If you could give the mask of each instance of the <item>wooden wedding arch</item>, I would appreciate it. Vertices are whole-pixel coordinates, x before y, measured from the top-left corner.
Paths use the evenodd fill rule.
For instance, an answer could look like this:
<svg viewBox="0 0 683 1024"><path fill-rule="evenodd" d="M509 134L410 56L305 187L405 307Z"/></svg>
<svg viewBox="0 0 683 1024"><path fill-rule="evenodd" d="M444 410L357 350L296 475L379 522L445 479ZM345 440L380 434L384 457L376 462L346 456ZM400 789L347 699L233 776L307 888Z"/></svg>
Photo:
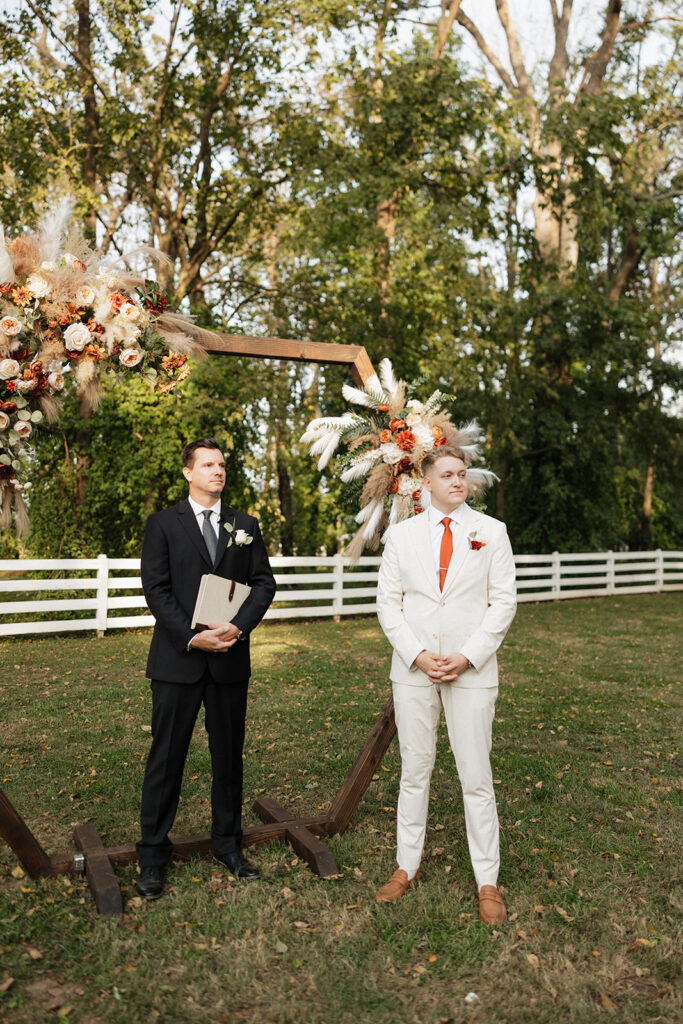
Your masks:
<svg viewBox="0 0 683 1024"><path fill-rule="evenodd" d="M264 824L245 828L243 838L244 846L259 846L276 840L289 842L297 854L322 878L339 873L334 856L322 840L344 832L395 734L393 700L391 696L374 725L328 812L320 816L296 818L284 807L269 797L258 799L252 807ZM0 789L0 835L9 845L27 873L32 878L85 873L99 913L108 916L120 916L123 911L122 897L113 866L130 864L136 860L135 843L106 847L92 824L77 825L74 830L75 851L49 856L4 792ZM362 386L375 372L365 348L361 346L317 343L269 337L263 338L218 333L213 340L203 346L209 353L265 359L269 358L348 366L356 383ZM184 857L212 851L209 833L182 837L171 836L175 854Z"/></svg>

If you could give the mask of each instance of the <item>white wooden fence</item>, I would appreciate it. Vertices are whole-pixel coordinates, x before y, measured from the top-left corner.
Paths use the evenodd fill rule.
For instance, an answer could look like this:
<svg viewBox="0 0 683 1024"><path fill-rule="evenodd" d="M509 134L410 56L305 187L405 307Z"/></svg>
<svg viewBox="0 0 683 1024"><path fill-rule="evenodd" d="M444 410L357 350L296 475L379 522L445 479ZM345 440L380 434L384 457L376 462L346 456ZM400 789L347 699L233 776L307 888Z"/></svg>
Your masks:
<svg viewBox="0 0 683 1024"><path fill-rule="evenodd" d="M102 555L94 559L0 560L0 636L39 633L152 626L154 620L146 608L139 575L140 559L115 559ZM521 602L677 590L683 590L683 551L656 551L526 555L516 555L518 597ZM353 567L347 558L338 555L327 557L275 557L271 559L278 589L266 619L374 613L379 557L364 557Z"/></svg>

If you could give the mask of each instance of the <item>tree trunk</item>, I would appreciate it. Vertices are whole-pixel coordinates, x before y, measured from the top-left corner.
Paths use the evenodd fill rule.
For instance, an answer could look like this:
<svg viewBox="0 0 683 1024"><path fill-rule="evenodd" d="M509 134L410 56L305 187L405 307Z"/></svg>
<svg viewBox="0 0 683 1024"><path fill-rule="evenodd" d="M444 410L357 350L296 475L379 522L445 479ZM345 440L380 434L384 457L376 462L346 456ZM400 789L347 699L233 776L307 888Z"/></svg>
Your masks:
<svg viewBox="0 0 683 1024"><path fill-rule="evenodd" d="M84 217L84 233L87 241L94 247L96 243L96 200L98 185L97 167L99 140L99 116L95 93L95 86L92 70L91 37L91 22L89 0L76 0L78 17L77 50L79 61L79 81L83 101L84 121L84 149L82 163L83 180L90 193L87 210Z"/></svg>

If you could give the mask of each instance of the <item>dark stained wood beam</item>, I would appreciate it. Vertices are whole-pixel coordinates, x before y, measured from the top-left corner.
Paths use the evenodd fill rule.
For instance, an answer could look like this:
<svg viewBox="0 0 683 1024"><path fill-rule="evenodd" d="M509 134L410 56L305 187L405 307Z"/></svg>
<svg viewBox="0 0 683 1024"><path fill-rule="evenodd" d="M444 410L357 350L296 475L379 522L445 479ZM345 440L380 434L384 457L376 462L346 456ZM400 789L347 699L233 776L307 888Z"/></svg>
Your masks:
<svg viewBox="0 0 683 1024"><path fill-rule="evenodd" d="M77 848L84 854L86 876L97 907L98 913L103 916L118 917L123 916L123 906L120 888L110 860L97 831L91 823L75 826L74 837Z"/></svg>

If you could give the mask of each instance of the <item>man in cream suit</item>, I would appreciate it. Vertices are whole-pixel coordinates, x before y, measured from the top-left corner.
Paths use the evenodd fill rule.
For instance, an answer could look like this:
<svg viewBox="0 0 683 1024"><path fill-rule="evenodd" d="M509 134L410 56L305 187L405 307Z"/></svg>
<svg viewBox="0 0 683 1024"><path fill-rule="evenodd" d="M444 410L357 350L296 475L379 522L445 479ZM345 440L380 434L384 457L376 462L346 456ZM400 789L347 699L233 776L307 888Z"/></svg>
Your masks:
<svg viewBox="0 0 683 1024"><path fill-rule="evenodd" d="M516 613L515 563L504 524L465 505L468 489L463 451L441 445L423 458L424 483L432 502L426 512L391 527L380 567L377 603L379 621L393 648L391 675L402 768L397 814L397 871L375 896L379 902L396 902L418 876L427 822L430 778L435 759L439 718L442 707L462 789L468 844L478 892L480 917L488 924L504 922L507 913L497 885L499 865L499 827L489 758L498 682L496 653Z"/></svg>

